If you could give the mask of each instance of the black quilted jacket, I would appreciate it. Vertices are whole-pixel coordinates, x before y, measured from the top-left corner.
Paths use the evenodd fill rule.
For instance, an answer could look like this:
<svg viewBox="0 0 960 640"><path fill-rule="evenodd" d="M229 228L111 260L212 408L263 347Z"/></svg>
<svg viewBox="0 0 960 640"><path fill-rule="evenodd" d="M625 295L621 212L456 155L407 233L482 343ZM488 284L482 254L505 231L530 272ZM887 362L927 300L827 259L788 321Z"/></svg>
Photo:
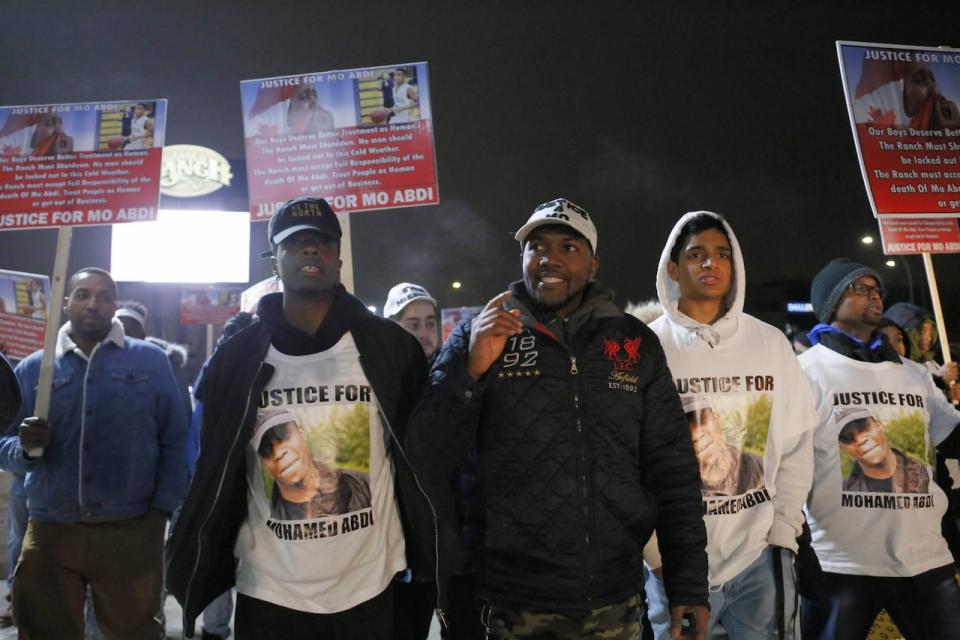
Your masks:
<svg viewBox="0 0 960 640"><path fill-rule="evenodd" d="M456 328L433 366L430 383L408 426L407 448L415 466L436 479L448 478L473 445L478 448L480 483L486 527L478 563L484 595L496 602L550 611L577 612L620 601L638 592L642 581L642 548L654 529L658 529L670 605L707 603L706 535L702 519L699 472L686 421L657 337L640 321L619 311L597 283L591 283L581 308L566 320L534 318L522 283L513 283L513 303L521 309L526 327L522 336L509 339L503 354L478 384L465 373L470 329L466 322Z"/></svg>

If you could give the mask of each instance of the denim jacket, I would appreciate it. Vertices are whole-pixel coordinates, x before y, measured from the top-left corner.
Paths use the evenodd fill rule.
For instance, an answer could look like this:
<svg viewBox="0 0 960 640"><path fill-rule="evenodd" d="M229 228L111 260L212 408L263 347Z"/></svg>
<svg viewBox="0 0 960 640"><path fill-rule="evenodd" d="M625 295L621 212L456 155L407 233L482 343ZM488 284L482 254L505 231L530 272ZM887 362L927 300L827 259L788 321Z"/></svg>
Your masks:
<svg viewBox="0 0 960 640"><path fill-rule="evenodd" d="M0 468L25 475L30 520L65 522L110 520L137 517L154 508L171 514L181 502L187 489L186 441L188 420L167 358L161 349L144 341L124 337L121 325L115 319L109 335L87 357L69 338L69 322L59 331L48 420L51 426L50 442L39 459L27 459L17 436L20 421L34 412L42 351L35 352L22 361L15 371L24 395L22 407L0 439Z"/></svg>

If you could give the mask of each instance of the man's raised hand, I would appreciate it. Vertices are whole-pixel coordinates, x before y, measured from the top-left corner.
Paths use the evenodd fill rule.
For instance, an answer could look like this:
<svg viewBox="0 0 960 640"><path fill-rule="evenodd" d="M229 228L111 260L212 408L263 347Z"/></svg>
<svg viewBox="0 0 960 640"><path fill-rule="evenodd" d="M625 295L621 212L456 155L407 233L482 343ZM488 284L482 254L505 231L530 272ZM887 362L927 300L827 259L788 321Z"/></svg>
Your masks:
<svg viewBox="0 0 960 640"><path fill-rule="evenodd" d="M502 306L512 295L511 291L506 291L491 299L481 312L472 321L467 370L472 379L476 381L482 377L502 353L508 338L521 334L523 330L519 308L508 311Z"/></svg>

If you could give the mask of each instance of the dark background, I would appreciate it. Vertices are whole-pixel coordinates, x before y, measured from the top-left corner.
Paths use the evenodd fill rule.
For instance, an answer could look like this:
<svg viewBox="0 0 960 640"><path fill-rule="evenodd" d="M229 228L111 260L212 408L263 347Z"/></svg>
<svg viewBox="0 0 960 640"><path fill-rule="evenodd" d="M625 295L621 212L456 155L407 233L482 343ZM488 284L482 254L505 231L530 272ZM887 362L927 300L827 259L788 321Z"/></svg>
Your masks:
<svg viewBox="0 0 960 640"><path fill-rule="evenodd" d="M684 211L704 208L724 213L738 234L747 266L747 310L782 327L786 321L812 325L812 315L785 316L785 300L807 300L811 276L832 257L845 256L875 266L893 290L889 303L908 298L903 265L885 267L878 242L868 248L858 241L866 232L878 236L863 186L842 91L835 39L955 47L960 5L954 2L815 2L793 3L492 1L488 2L70 2L51 0L40 3L4 3L0 33L0 105L165 97L170 100L166 143L210 146L235 163L244 157L239 82L244 79L417 61L429 61L441 205L352 215L356 294L381 309L388 288L401 279L423 284L446 306L481 304L519 276L519 247L511 235L537 204L563 194L591 212L599 228L600 280L616 290L618 303L652 297L657 261L668 231ZM54 230L0 233L0 268L43 273L52 271ZM176 326L176 286L127 284L120 294L142 298L152 308L151 332L184 341L185 329ZM955 338L960 331L959 256L934 256L947 325ZM87 265L109 266L109 229L81 228L75 231L70 270ZM264 222L253 224L252 282L269 275L268 265L254 256L266 246ZM925 282L920 257L909 257L919 302ZM171 247L171 260L190 260ZM459 292L449 286L454 279L464 282Z"/></svg>

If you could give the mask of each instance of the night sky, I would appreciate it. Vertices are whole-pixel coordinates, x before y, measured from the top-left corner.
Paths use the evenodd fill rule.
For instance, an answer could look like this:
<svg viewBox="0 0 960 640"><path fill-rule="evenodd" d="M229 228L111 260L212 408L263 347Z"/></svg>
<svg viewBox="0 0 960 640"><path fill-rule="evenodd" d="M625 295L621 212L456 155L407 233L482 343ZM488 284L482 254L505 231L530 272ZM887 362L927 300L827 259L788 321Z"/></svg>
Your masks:
<svg viewBox="0 0 960 640"><path fill-rule="evenodd" d="M747 310L777 322L785 299L806 299L810 277L832 257L844 256L876 266L894 289L895 301L907 295L902 267L884 268L878 242L870 249L858 243L862 234L876 232L857 162L838 69L835 39L955 47L960 5L950 2L839 3L595 2L498 1L494 2L69 2L51 0L41 3L4 3L0 33L0 105L163 97L170 99L166 144L197 144L213 148L234 161L244 158L239 81L253 78L418 61L429 61L441 205L353 215L356 293L379 308L390 286L401 279L422 283L446 306L481 304L519 276L519 246L511 236L538 203L563 195L590 211L599 229L600 279L616 291L618 303L654 296L655 266L670 227L685 210L710 209L726 215L740 239L747 267ZM0 232L0 268L50 273L55 243L54 231ZM960 256L934 256L948 325L955 339L960 335ZM100 227L76 231L70 270L89 264L109 267L109 231ZM254 250L265 248L265 223L256 223ZM268 264L254 259L253 281L268 276ZM909 259L916 281L924 281L919 257ZM459 293L449 287L454 279L465 283Z"/></svg>

